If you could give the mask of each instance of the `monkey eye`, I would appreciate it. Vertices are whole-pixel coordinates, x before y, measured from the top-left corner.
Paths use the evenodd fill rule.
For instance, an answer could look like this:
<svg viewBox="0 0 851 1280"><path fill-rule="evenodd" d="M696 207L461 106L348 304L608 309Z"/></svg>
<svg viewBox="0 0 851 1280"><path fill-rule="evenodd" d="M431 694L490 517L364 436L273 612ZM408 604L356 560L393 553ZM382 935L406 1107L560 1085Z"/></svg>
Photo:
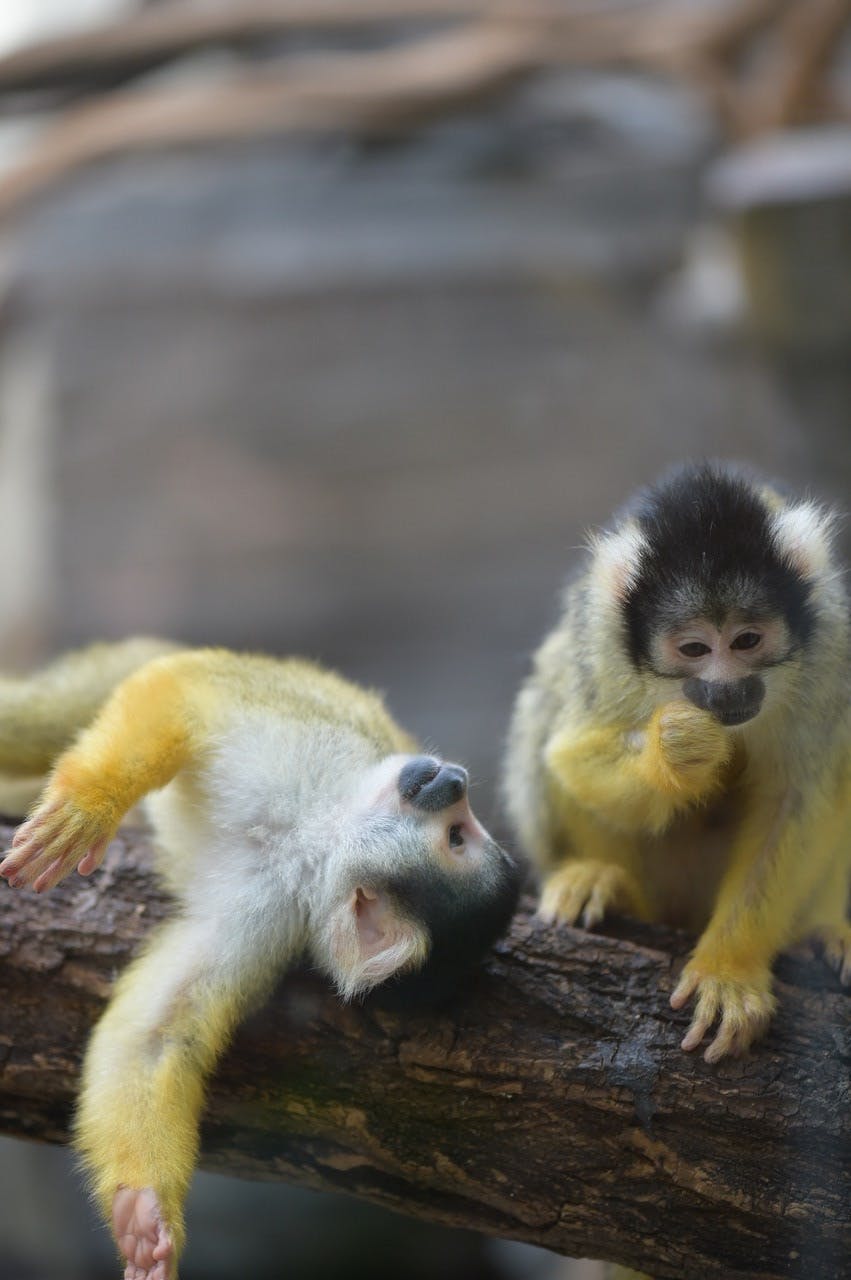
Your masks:
<svg viewBox="0 0 851 1280"><path fill-rule="evenodd" d="M684 656L691 658L695 658L703 656L711 652L710 647L703 642L695 641L687 642L679 646L679 652Z"/></svg>
<svg viewBox="0 0 851 1280"><path fill-rule="evenodd" d="M751 650L757 647L760 643L762 638L761 633L754 631L745 631L737 636L731 643L730 648L734 650Z"/></svg>
<svg viewBox="0 0 851 1280"><path fill-rule="evenodd" d="M448 835L448 840L450 848L458 848L464 845L463 827L459 824L455 824L450 827Z"/></svg>

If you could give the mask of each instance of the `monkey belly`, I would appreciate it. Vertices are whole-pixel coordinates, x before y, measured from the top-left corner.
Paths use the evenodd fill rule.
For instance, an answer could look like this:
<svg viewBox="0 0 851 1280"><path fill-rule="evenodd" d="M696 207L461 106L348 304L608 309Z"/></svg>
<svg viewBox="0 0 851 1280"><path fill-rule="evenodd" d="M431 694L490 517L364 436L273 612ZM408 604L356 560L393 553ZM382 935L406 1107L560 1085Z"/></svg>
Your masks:
<svg viewBox="0 0 851 1280"><path fill-rule="evenodd" d="M680 815L661 835L641 837L639 853L644 886L653 920L698 933L704 929L712 913L721 880L729 861L732 845L741 816L741 805L733 795L727 793L712 804Z"/></svg>

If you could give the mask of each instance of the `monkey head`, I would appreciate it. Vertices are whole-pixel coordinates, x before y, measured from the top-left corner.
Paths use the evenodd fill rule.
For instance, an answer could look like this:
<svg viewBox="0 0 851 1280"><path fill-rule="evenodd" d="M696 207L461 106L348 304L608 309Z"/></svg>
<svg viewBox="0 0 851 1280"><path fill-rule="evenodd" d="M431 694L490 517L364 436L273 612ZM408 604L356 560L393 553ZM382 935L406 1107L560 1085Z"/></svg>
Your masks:
<svg viewBox="0 0 851 1280"><path fill-rule="evenodd" d="M781 700L790 672L797 667L816 629L819 589L829 576L831 516L811 502L792 502L743 473L706 464L688 466L639 495L614 534L604 536L597 544L597 574L604 573L617 601L621 631L633 668L647 676L681 681L681 695L728 727L745 725L773 702Z"/></svg>
<svg viewBox="0 0 851 1280"><path fill-rule="evenodd" d="M489 835L474 816L468 800L468 777L465 769L432 756L391 756L369 771L337 836L340 855L331 861L323 907L327 923L313 930L315 958L333 979L342 997L349 999L387 980L415 971L423 978L438 980L479 958L506 928L516 907L522 878L520 866Z"/></svg>

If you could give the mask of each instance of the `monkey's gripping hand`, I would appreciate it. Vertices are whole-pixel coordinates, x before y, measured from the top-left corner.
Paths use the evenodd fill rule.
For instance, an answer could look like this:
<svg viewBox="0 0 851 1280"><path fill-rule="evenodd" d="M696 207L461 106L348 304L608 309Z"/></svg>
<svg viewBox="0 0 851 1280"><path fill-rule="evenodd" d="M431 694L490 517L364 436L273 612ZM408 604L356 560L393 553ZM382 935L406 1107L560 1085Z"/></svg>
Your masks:
<svg viewBox="0 0 851 1280"><path fill-rule="evenodd" d="M0 864L0 873L12 887L31 886L37 893L52 888L76 868L81 875L88 875L99 866L122 816L108 795L87 797L54 783L31 816L16 832L11 849Z"/></svg>
<svg viewBox="0 0 851 1280"><path fill-rule="evenodd" d="M739 1056L767 1029L776 1005L771 989L771 974L768 968L756 968L749 974L723 976L720 972L710 973L697 956L685 967L670 1002L673 1009L681 1009L696 993L697 1001L692 1022L680 1045L683 1050L690 1051L698 1047L706 1034L720 1017L718 1030L703 1054L706 1062L715 1063L726 1055Z"/></svg>
<svg viewBox="0 0 851 1280"><path fill-rule="evenodd" d="M595 813L608 827L628 833L663 831L676 813L707 797L720 783L733 750L732 737L711 714L681 698L656 709L644 730L626 731L620 726L580 731L557 731L546 746L545 757L548 770L566 797L583 811ZM570 815L566 815L568 828L574 824Z"/></svg>

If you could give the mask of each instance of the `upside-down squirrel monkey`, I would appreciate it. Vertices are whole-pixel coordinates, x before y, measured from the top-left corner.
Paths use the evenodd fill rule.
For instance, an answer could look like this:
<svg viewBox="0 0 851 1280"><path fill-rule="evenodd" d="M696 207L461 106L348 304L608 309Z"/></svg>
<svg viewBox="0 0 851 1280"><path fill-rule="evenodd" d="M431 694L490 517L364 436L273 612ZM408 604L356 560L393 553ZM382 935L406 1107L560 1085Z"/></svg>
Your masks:
<svg viewBox="0 0 851 1280"><path fill-rule="evenodd" d="M743 1051L768 1024L774 1008L771 968L778 951L798 941L815 940L844 983L851 981L851 928L847 916L851 850L851 746L849 604L831 546L833 515L812 501L792 499L732 466L690 464L639 495L611 529L592 540L589 564L566 589L562 619L537 652L533 672L518 695L510 734L505 786L509 809L523 843L544 873L540 910L545 918L592 927L610 909L689 928L701 936L670 1000L676 1010L696 996L695 1012L681 1048L692 1051L718 1022L704 1056L709 1062Z"/></svg>
<svg viewBox="0 0 851 1280"><path fill-rule="evenodd" d="M42 796L0 867L10 885L49 889L75 868L87 875L98 866L123 815L145 795L156 838L160 872L180 907L122 976L88 1047L74 1133L96 1197L118 1241L127 1280L173 1280L184 1238L183 1205L196 1159L204 1082L240 1017L263 998L287 964L304 953L331 977L346 1000L408 970L453 969L484 951L509 922L519 891L519 867L487 834L469 808L466 771L421 752L393 721L378 697L311 663L234 654L223 650L177 650L138 639L70 655L30 680L0 682L0 766L9 781L53 769Z"/></svg>

